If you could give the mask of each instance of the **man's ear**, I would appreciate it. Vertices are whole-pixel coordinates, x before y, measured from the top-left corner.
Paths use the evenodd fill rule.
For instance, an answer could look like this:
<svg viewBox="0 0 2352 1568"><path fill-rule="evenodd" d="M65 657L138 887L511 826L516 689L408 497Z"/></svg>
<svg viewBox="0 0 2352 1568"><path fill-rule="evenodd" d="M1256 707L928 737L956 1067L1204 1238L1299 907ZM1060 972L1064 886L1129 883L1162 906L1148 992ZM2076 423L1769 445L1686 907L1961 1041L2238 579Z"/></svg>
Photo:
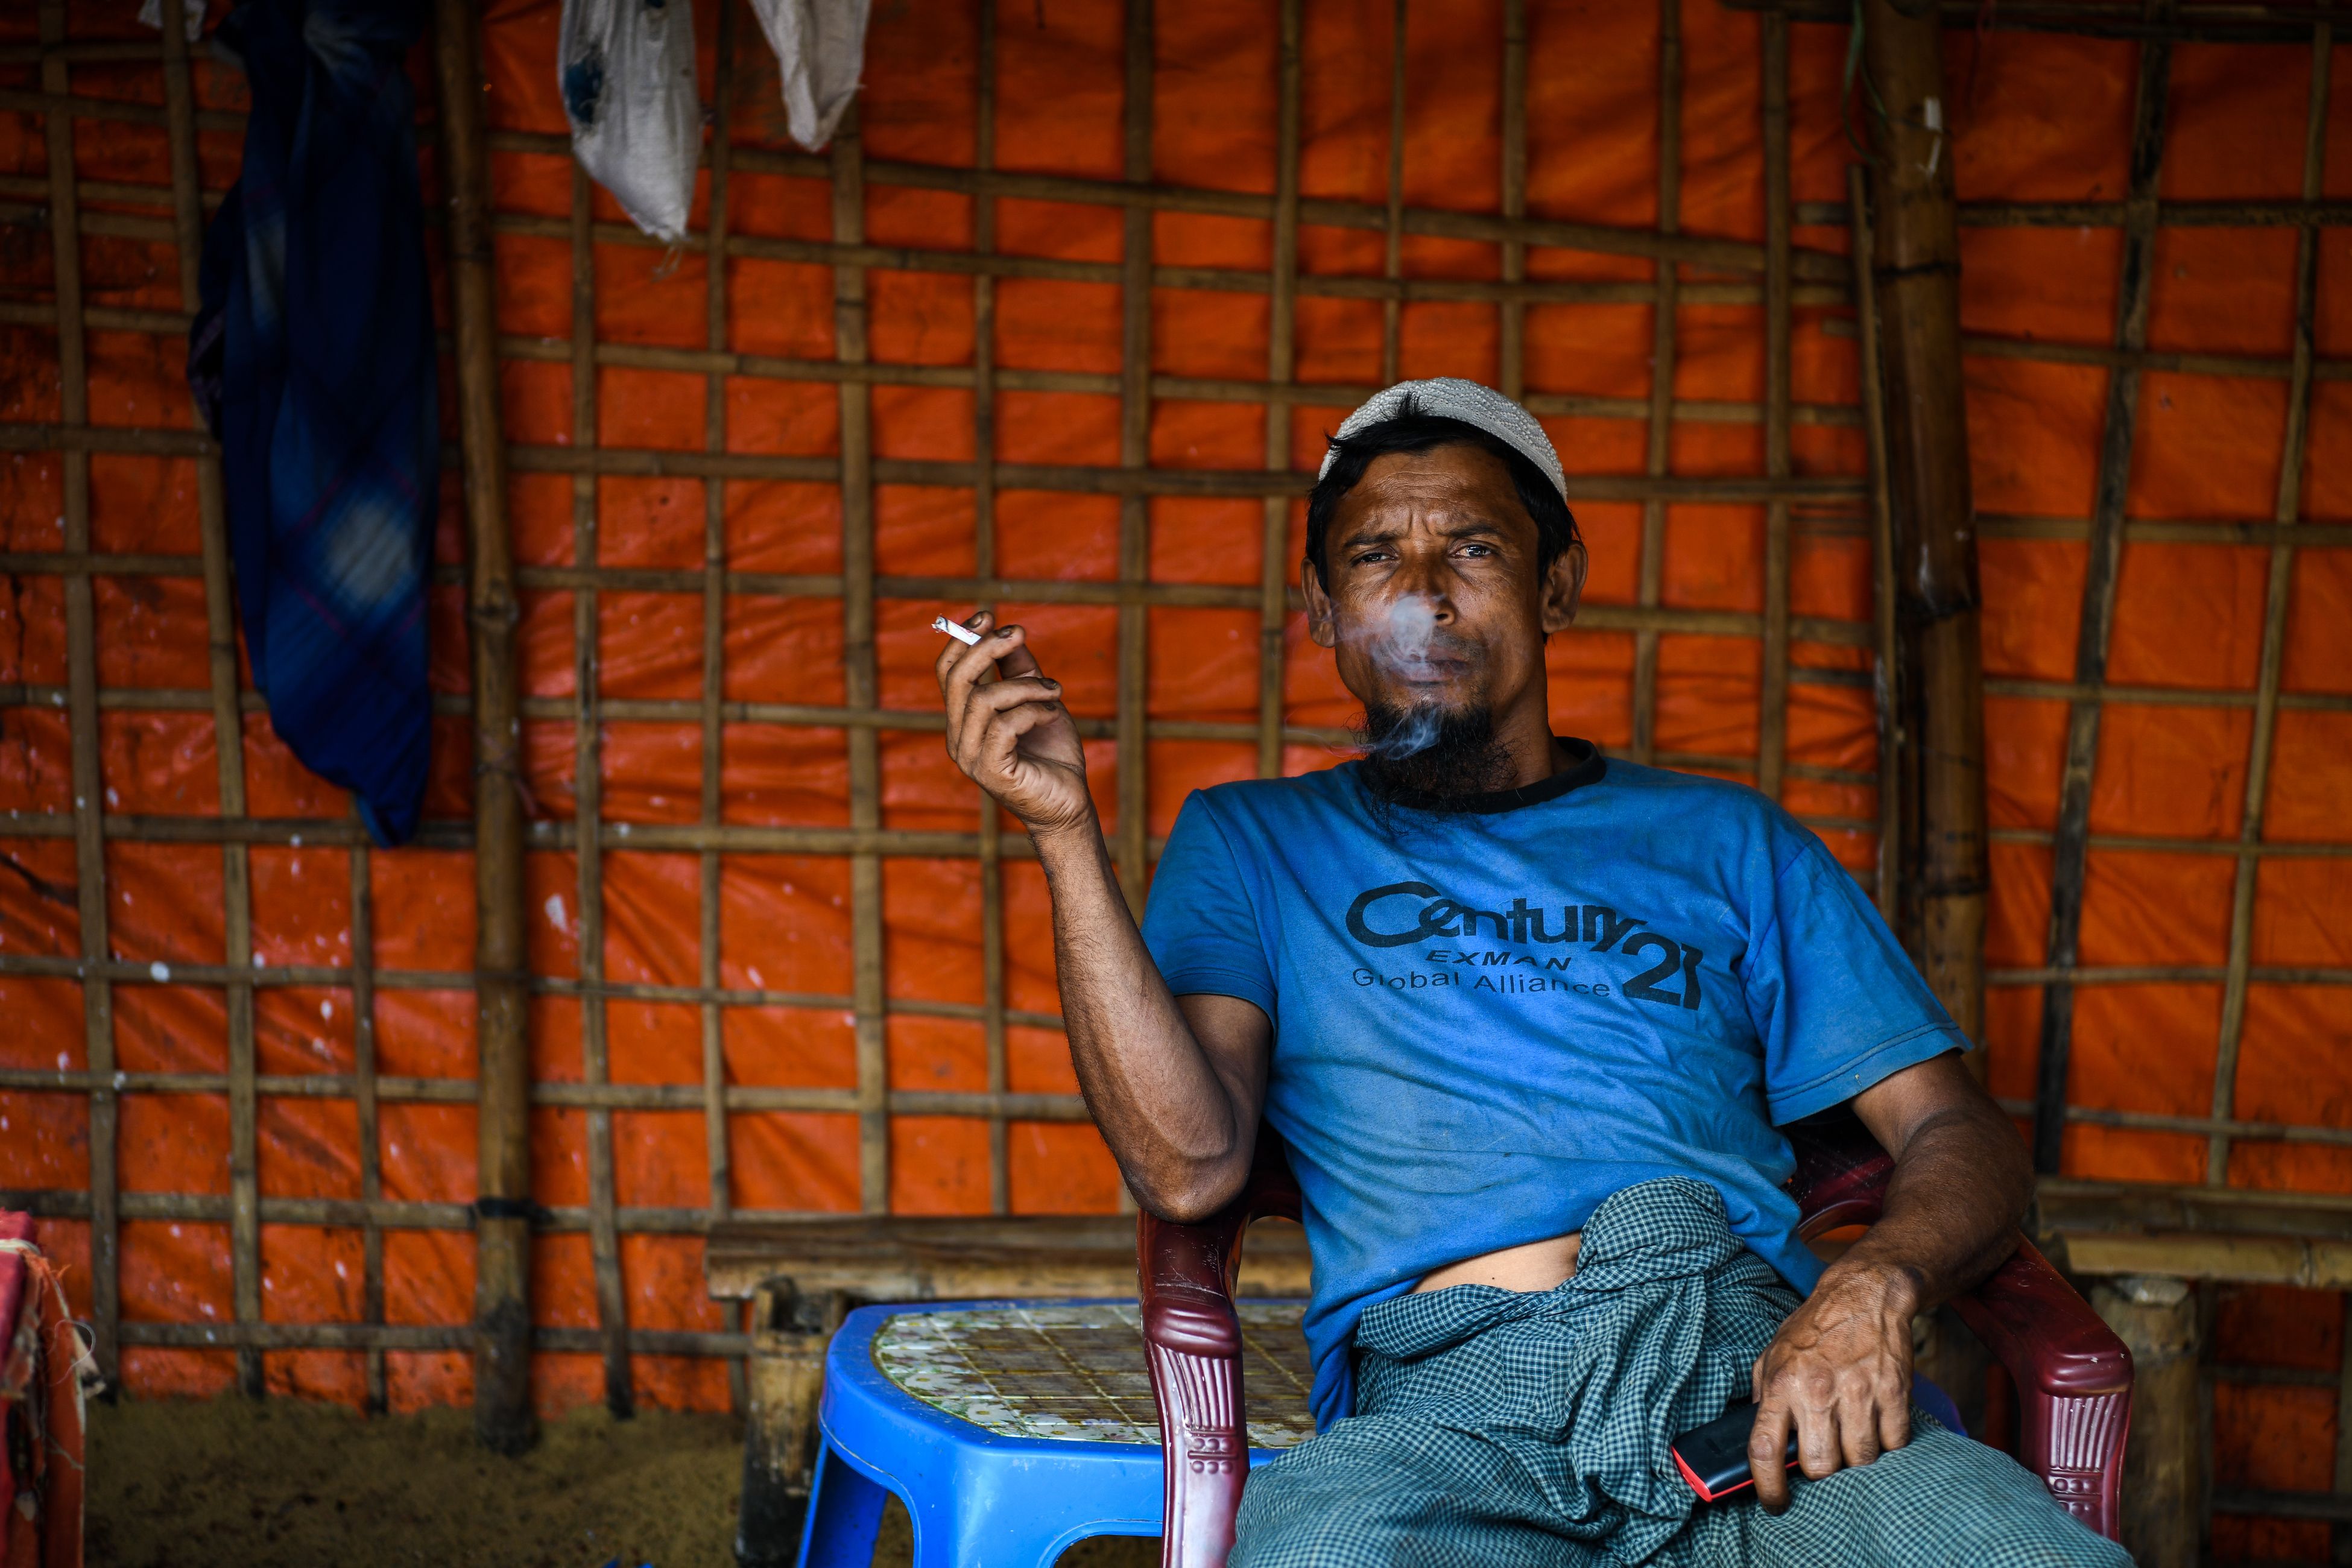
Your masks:
<svg viewBox="0 0 2352 1568"><path fill-rule="evenodd" d="M1572 542L1557 556L1548 570L1541 589L1541 626L1546 636L1563 630L1574 623L1589 566L1589 555L1581 541Z"/></svg>
<svg viewBox="0 0 2352 1568"><path fill-rule="evenodd" d="M1328 649L1336 647L1337 638L1334 605L1319 574L1310 561L1301 561L1301 585L1310 637L1316 646Z"/></svg>

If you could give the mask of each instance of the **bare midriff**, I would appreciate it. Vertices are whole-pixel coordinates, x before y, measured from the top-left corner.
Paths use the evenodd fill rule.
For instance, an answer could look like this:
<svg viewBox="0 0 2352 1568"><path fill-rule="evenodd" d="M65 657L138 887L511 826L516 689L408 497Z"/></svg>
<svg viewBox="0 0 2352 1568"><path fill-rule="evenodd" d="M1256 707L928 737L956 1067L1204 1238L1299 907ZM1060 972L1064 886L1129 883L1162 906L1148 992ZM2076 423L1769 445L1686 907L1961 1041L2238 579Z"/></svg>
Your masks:
<svg viewBox="0 0 2352 1568"><path fill-rule="evenodd" d="M1580 1231L1505 1248L1443 1267L1423 1277L1414 1288L1414 1292L1427 1292L1464 1284L1481 1284L1509 1290L1529 1292L1550 1290L1573 1276L1580 1243Z"/></svg>

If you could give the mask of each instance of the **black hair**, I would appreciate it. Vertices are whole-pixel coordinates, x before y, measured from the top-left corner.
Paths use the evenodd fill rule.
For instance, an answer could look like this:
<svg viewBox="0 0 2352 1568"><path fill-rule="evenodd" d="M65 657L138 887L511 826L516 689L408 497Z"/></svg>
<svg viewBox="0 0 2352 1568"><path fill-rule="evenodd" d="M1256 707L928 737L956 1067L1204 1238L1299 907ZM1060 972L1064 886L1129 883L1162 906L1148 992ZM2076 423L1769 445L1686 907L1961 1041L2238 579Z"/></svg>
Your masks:
<svg viewBox="0 0 2352 1568"><path fill-rule="evenodd" d="M1333 457L1328 468L1316 483L1308 500L1305 561L1328 587L1328 538L1329 524L1342 500L1356 487L1374 458L1392 453L1419 453L1446 445L1469 445L1489 452L1504 463L1524 508L1535 522L1538 535L1538 571L1541 574L1570 547L1582 542L1576 522L1559 489L1536 463L1515 447L1481 427L1455 418L1422 413L1409 395L1394 416L1349 435L1326 437Z"/></svg>

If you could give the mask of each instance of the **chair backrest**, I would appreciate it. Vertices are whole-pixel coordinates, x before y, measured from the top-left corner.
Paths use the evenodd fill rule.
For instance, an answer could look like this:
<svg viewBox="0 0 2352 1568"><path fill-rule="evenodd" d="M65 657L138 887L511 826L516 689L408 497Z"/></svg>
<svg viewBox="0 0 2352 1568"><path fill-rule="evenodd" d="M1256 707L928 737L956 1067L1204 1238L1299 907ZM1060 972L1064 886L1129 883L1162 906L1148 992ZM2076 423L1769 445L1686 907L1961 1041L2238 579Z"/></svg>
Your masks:
<svg viewBox="0 0 2352 1568"><path fill-rule="evenodd" d="M1298 1221L1303 1219L1303 1196L1290 1165L1286 1144L1269 1126L1260 1126L1251 1174L1243 1197L1250 1219L1277 1217Z"/></svg>
<svg viewBox="0 0 2352 1568"><path fill-rule="evenodd" d="M1843 1108L1787 1128L1797 1164L1788 1185L1800 1209L1799 1237L1809 1240L1844 1226L1874 1223L1880 1215L1895 1163L1856 1116Z"/></svg>

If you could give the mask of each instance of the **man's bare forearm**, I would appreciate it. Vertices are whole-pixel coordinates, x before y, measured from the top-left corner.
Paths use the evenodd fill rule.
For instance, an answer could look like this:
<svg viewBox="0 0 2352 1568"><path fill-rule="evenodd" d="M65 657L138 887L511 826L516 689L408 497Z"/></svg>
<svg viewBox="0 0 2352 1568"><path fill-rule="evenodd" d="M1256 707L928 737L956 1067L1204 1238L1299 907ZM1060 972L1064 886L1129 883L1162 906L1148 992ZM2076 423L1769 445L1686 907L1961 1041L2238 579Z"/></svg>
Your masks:
<svg viewBox="0 0 2352 1568"><path fill-rule="evenodd" d="M1150 957L1122 894L1099 826L1090 816L1083 825L1036 836L1036 847L1051 889L1059 988L1073 1060L1087 1103L1139 1203L1157 1215L1181 1221L1202 1218L1233 1198L1247 1174L1255 1137L1255 1105L1241 1105L1247 1089L1226 1080L1200 1043Z"/></svg>
<svg viewBox="0 0 2352 1568"><path fill-rule="evenodd" d="M1917 1295L1912 1311L1927 1311L1979 1283L2010 1255L2032 1193L2032 1171L2014 1131L1988 1104L1940 1110L1916 1128L1898 1152L1882 1217L1840 1260L1840 1267L1894 1270L1908 1276Z"/></svg>
<svg viewBox="0 0 2352 1568"><path fill-rule="evenodd" d="M1820 1479L1844 1465L1865 1465L1910 1436L1912 1324L1915 1317L1979 1282L2007 1257L2030 1195L2032 1176L2022 1146L2006 1118L1969 1074L1955 1052L1893 1072L1852 1102L1862 1120L1896 1163L1880 1220L1826 1271L1757 1362L1752 1377L1759 1406L1748 1449L1759 1502L1775 1512L1790 1501L1783 1452L1793 1429L1804 1474Z"/></svg>
<svg viewBox="0 0 2352 1568"><path fill-rule="evenodd" d="M1022 626L1000 626L986 611L973 615L934 663L946 710L946 749L961 772L1028 826L1052 890L1060 988L1074 1064L1091 1111L1139 1200L1168 1218L1200 1218L1229 1199L1247 1175L1268 1041L1265 1015L1246 1003L1222 997L1191 998L1181 1008L1153 964L1118 885L1087 789L1083 741L1061 700L1063 689L1038 666Z"/></svg>

